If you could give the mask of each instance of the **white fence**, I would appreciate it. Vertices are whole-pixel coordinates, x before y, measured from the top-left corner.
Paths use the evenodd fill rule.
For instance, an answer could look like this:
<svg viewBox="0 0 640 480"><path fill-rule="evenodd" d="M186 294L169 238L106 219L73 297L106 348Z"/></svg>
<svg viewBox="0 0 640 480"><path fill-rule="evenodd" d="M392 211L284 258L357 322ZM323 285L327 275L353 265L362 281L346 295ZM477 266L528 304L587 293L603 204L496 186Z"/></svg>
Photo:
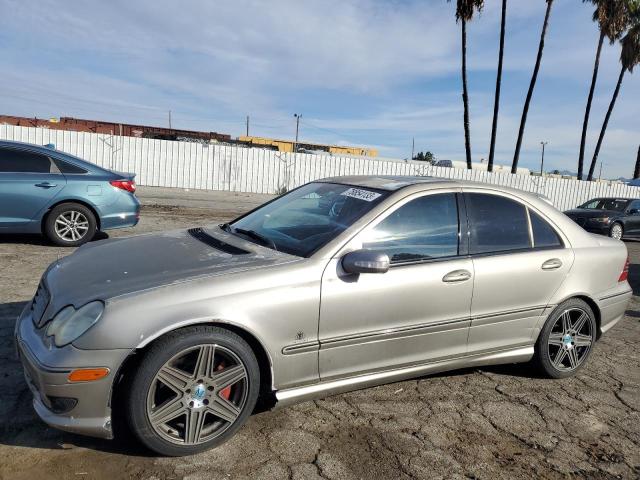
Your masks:
<svg viewBox="0 0 640 480"><path fill-rule="evenodd" d="M14 140L42 145L52 143L58 149L78 156L104 167L120 171L137 173L136 181L140 185L261 193L276 193L285 189L290 189L315 179L332 176L366 174L431 176L470 180L512 187L545 195L561 210L572 208L591 198L601 196L640 197L640 187L564 179L456 169L426 165L422 162L329 155L281 153L264 149L148 139L5 125L0 125L0 139Z"/></svg>

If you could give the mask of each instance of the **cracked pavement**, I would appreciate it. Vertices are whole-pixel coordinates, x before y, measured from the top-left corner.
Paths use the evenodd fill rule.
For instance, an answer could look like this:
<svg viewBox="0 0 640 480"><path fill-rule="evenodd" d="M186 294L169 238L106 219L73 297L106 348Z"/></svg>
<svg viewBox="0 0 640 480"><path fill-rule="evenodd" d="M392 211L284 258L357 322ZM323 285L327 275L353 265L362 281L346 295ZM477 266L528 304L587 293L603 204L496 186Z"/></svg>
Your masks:
<svg viewBox="0 0 640 480"><path fill-rule="evenodd" d="M20 366L14 356L12 338L15 319L36 288L41 273L49 263L71 251L47 245L39 237L2 236L0 242L0 479L66 478L215 479L289 479L530 478L559 478L569 476L600 478L640 478L640 297L640 243L627 242L631 259L630 280L635 292L625 318L597 343L588 364L574 378L558 380L540 378L524 364L456 371L349 393L252 416L235 437L217 449L187 458L156 458L127 438L111 442L68 434L47 427L35 415ZM144 209L139 227L108 233L111 237L197 225L229 219L270 197L259 195L140 188Z"/></svg>

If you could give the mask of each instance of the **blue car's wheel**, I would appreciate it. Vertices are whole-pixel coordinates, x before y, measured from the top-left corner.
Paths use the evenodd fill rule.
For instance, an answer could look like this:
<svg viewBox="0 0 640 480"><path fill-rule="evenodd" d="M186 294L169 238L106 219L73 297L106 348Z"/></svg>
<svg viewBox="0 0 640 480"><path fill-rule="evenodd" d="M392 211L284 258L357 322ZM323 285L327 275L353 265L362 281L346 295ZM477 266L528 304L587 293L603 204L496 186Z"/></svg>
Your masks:
<svg viewBox="0 0 640 480"><path fill-rule="evenodd" d="M56 245L73 247L81 245L91 240L95 234L97 225L95 217L91 210L83 205L75 203L64 203L53 208L47 217L45 224L45 234Z"/></svg>

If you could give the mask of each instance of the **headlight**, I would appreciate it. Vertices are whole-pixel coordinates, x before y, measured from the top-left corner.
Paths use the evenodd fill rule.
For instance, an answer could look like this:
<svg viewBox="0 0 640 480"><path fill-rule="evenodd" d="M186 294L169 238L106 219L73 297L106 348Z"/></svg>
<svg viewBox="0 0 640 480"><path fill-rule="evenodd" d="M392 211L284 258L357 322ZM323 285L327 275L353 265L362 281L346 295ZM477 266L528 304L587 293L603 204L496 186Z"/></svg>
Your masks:
<svg viewBox="0 0 640 480"><path fill-rule="evenodd" d="M593 218L592 220L599 223L605 223L603 224L609 223L610 219L609 217L599 217L597 218Z"/></svg>
<svg viewBox="0 0 640 480"><path fill-rule="evenodd" d="M64 346L72 342L78 338L99 320L104 310L104 304L100 301L93 301L76 310L73 306L68 306L58 312L48 327L46 332L47 336L53 336L55 344L58 348Z"/></svg>

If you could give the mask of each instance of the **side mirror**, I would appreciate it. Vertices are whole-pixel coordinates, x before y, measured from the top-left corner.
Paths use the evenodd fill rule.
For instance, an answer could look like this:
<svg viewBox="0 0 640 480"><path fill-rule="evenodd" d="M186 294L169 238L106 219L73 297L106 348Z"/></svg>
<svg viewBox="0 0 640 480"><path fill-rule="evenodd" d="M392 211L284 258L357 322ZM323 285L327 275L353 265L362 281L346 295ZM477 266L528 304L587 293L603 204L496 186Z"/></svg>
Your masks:
<svg viewBox="0 0 640 480"><path fill-rule="evenodd" d="M628 210L628 214L633 215L638 215L638 214L640 211L640 210L639 210L635 208Z"/></svg>
<svg viewBox="0 0 640 480"><path fill-rule="evenodd" d="M353 274L366 273L384 273L388 271L390 266L390 261L387 254L370 250L362 249L347 253L342 259L342 266L345 272Z"/></svg>

